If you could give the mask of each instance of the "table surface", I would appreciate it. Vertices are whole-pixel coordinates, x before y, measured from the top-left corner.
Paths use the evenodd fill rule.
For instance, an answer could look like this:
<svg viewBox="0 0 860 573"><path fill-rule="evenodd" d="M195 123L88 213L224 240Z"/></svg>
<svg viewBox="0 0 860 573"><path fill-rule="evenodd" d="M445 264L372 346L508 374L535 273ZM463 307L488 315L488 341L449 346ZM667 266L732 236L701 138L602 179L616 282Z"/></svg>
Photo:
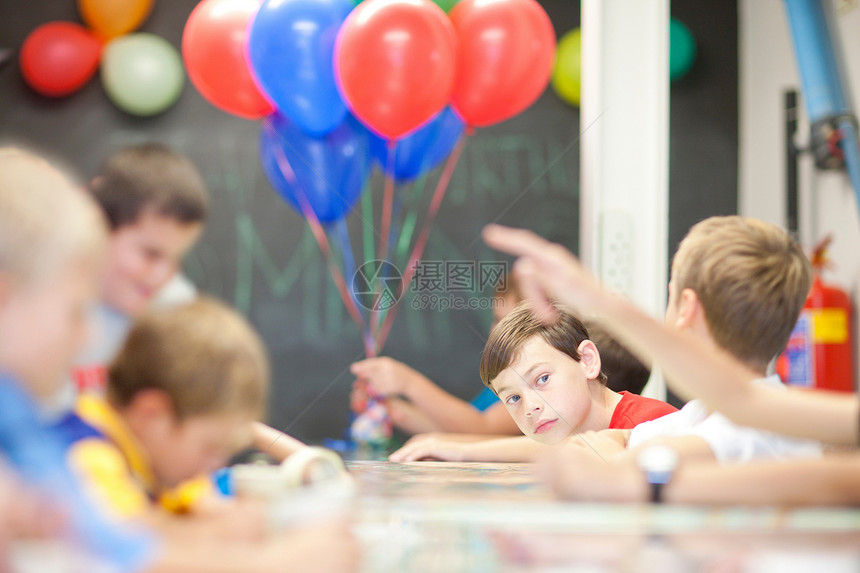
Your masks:
<svg viewBox="0 0 860 573"><path fill-rule="evenodd" d="M646 504L598 504L558 502L534 477L531 464L422 462L402 464L379 461L346 463L357 487L354 529L364 548L363 572L544 572L568 571L601 572L677 571L754 572L860 572L860 510L844 509L717 508L654 506Z"/></svg>

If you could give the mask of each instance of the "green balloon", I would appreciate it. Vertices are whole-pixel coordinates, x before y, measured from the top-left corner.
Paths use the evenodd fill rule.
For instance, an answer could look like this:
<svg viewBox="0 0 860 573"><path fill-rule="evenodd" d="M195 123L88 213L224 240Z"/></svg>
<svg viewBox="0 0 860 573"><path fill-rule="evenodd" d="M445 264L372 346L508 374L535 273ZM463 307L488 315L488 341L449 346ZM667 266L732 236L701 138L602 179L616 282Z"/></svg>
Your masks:
<svg viewBox="0 0 860 573"><path fill-rule="evenodd" d="M177 100L184 86L185 76L182 62L179 52L166 40L156 35L145 33L136 33L119 37L108 44L103 51L101 66L101 78L107 95L116 106L128 113L140 116L150 116L163 112Z"/></svg>
<svg viewBox="0 0 860 573"><path fill-rule="evenodd" d="M431 0L441 8L448 14L459 1L460 0ZM361 4L363 0L354 0L356 5Z"/></svg>
<svg viewBox="0 0 860 573"><path fill-rule="evenodd" d="M695 61L697 49L696 42L692 33L686 25L673 17L670 21L670 36L669 40L670 48L669 75L672 81L676 80L684 76L690 69Z"/></svg>
<svg viewBox="0 0 860 573"><path fill-rule="evenodd" d="M460 0L433 0L436 4L442 8L446 13L450 12L453 8L458 2Z"/></svg>
<svg viewBox="0 0 860 573"><path fill-rule="evenodd" d="M551 82L552 86L559 97L574 106L579 106L580 102L581 76L581 29L577 28L568 32L562 37L557 46L555 64Z"/></svg>

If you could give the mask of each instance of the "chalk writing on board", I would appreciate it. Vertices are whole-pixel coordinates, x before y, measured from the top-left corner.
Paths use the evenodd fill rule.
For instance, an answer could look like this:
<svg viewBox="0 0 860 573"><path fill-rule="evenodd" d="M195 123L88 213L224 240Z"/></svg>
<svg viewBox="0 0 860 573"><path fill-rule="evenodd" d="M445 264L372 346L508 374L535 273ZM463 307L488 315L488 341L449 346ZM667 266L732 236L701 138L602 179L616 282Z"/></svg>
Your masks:
<svg viewBox="0 0 860 573"><path fill-rule="evenodd" d="M219 160L205 173L217 207L232 212L234 236L228 257L204 240L189 257L184 269L200 288L223 297L248 316L264 301L301 301L290 308L299 312L290 316L292 325L300 326L304 339L342 340L357 337L357 329L346 312L309 228L290 210L283 211L291 226L303 225L298 237L270 227L271 223L260 221L259 204L275 195L258 168L255 150L239 149L234 140L224 139L212 144ZM514 221L571 246L576 243L578 198L575 169L569 161L555 161L567 144L557 139L520 134L494 137L472 137L457 169L438 220L431 233L425 257L434 260L495 260L500 257L476 240L482 226L504 212L510 200L520 199L515 206ZM452 335L451 313L430 310L418 311L411 309L413 293L408 293L400 303L407 306L401 316L410 344L419 349ZM419 209L419 221L438 177L438 172L403 188L405 211ZM491 313L474 305L482 327L489 328ZM360 222L352 217L353 240L358 241ZM490 291L466 293L465 297L478 298L492 295ZM463 249L477 244L477 252L464 254ZM380 189L375 188L374 202L378 207ZM464 208L475 214L463 220ZM188 143L173 141L178 148ZM363 254L356 249L359 261Z"/></svg>

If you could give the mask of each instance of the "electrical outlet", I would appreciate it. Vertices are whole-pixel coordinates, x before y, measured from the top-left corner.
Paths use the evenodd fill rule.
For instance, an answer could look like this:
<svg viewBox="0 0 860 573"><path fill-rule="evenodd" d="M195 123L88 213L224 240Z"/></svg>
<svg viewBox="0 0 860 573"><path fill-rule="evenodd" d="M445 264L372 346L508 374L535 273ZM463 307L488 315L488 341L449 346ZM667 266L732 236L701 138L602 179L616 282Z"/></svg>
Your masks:
<svg viewBox="0 0 860 573"><path fill-rule="evenodd" d="M598 273L603 284L608 288L619 291L629 296L633 292L634 236L634 222L632 216L626 211L617 209L603 211L600 215L598 231L599 251Z"/></svg>

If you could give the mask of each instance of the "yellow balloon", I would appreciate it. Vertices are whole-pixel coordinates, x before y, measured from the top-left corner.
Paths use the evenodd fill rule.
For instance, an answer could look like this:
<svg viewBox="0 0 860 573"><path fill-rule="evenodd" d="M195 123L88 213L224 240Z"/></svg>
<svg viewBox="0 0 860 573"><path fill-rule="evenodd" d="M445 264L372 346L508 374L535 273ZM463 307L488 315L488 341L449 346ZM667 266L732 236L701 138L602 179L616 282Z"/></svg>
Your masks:
<svg viewBox="0 0 860 573"><path fill-rule="evenodd" d="M557 46L555 65L552 78L552 85L556 93L565 101L575 106L579 106L580 102L581 58L581 31L579 27L563 35Z"/></svg>
<svg viewBox="0 0 860 573"><path fill-rule="evenodd" d="M97 35L106 40L128 33L140 27L148 16L155 0L78 0L78 9L85 24L94 31Z"/></svg>

